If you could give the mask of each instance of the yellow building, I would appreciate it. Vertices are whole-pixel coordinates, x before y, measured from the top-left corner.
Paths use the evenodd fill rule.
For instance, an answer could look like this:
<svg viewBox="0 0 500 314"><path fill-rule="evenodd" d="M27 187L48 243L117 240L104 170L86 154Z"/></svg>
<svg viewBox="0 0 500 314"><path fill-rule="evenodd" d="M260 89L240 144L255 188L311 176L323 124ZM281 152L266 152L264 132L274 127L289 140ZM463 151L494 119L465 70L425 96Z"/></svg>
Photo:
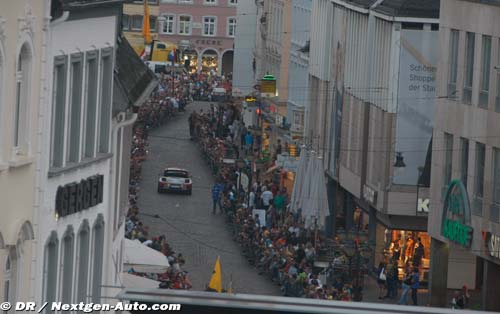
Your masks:
<svg viewBox="0 0 500 314"><path fill-rule="evenodd" d="M144 47L144 39L142 33L142 29L144 13L144 5L143 0L138 0L124 4L123 11L123 17L122 22L123 32L126 38L137 53L140 54ZM151 36L153 40L158 39L158 23L157 18L159 15L159 0L148 0L149 5Z"/></svg>

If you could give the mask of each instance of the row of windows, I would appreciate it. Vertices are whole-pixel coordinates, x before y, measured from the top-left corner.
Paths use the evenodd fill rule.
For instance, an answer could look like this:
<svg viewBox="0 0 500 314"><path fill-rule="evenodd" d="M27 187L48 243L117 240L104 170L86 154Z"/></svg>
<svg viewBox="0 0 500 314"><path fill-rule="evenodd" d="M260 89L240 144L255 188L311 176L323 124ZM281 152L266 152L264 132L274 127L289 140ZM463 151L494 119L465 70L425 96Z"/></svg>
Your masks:
<svg viewBox="0 0 500 314"><path fill-rule="evenodd" d="M494 87L490 79L491 75L496 69L495 65L500 64L500 48L495 59L497 61L492 63L492 37L487 35L483 35L470 32L461 32L458 30L450 29L449 52L448 84L447 89L448 97L452 99L458 99L459 90L461 85L462 94L461 101L465 104L471 105L476 103L478 107L485 109L489 109L493 107L496 112L500 112L500 71L496 71L496 92L493 97L492 106L490 106L490 91ZM473 96L473 82L479 79L479 94L477 100ZM459 83L459 61L463 67L463 77ZM460 46L461 40L465 40L464 46L462 55L460 53ZM476 47L479 43L481 52L477 53ZM477 72L475 68L479 68L479 78Z"/></svg>
<svg viewBox="0 0 500 314"><path fill-rule="evenodd" d="M112 97L113 59L113 48L89 51L85 53L76 53L69 56L65 55L54 57L52 123L50 166L54 168L64 167L88 159L95 158L98 154L109 153L110 132Z"/></svg>
<svg viewBox="0 0 500 314"><path fill-rule="evenodd" d="M164 20L159 22L159 29L160 33L165 34L191 35L194 24L193 19L191 15L181 15L165 14L163 16ZM143 23L143 16L139 15L123 15L122 22L123 30L141 31ZM205 36L217 36L217 31L218 19L214 16L204 16L202 19L202 34ZM236 17L228 17L226 25L226 36L231 37L235 37L236 27ZM155 16L150 16L150 30L156 33L157 29L158 18Z"/></svg>
<svg viewBox="0 0 500 314"><path fill-rule="evenodd" d="M470 177L473 177L472 188L473 188L472 211L475 215L483 216L483 205L485 186L484 182L485 178L485 167L487 154L486 145L476 141L474 148L475 175ZM489 219L494 222L500 222L500 148L493 147L491 159L492 179L493 181L491 202L489 210ZM454 144L453 134L444 133L444 144L445 150L444 154L443 181L446 190L447 185L451 182L452 178L453 148ZM467 188L469 174L469 153L470 145L468 139L460 137L458 160L460 173L459 177Z"/></svg>
<svg viewBox="0 0 500 314"><path fill-rule="evenodd" d="M96 303L100 303L103 268L104 238L104 223L102 215L99 215L91 231L87 220L83 221L76 235L71 225L69 225L60 242L58 238L57 234L54 230L45 245L43 272L43 299L50 304L56 300L65 303L89 303L89 301Z"/></svg>

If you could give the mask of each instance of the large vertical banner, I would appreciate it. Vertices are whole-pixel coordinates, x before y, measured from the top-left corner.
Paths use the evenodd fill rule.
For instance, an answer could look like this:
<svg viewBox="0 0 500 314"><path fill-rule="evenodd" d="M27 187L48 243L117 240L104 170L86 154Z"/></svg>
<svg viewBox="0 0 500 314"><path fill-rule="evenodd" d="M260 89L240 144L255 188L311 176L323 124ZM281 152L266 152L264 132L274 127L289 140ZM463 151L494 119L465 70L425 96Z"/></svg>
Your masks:
<svg viewBox="0 0 500 314"><path fill-rule="evenodd" d="M400 65L398 95L398 103L396 123L396 152L400 152L405 166L397 168L394 175L394 184L416 185L420 171L425 165L427 152L432 135L434 110L436 94L435 90L436 70L438 55L438 32L429 30L402 30L400 45Z"/></svg>

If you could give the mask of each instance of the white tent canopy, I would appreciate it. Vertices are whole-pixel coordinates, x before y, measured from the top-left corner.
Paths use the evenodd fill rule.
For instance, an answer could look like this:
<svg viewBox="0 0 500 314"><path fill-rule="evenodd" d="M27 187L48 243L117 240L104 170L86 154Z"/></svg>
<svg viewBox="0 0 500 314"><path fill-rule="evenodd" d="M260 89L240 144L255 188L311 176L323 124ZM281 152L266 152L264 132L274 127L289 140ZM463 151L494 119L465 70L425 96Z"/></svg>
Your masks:
<svg viewBox="0 0 500 314"><path fill-rule="evenodd" d="M138 240L125 239L124 260L124 264L125 270L130 270L128 269L133 268L135 272L154 273L162 273L166 272L169 266L170 266L166 256L160 252L153 249L143 244Z"/></svg>
<svg viewBox="0 0 500 314"><path fill-rule="evenodd" d="M125 273L121 273L121 279L122 285L126 288L143 288L147 289L152 288L159 288L159 286L160 282L158 281L143 277L127 273L123 272Z"/></svg>
<svg viewBox="0 0 500 314"><path fill-rule="evenodd" d="M305 228L316 228L323 229L325 225L326 219L329 215L325 177L323 166L323 160L317 156L314 152L309 152L303 151L302 153L296 180L293 189L291 204L291 209L294 213L301 207L301 216L305 219Z"/></svg>

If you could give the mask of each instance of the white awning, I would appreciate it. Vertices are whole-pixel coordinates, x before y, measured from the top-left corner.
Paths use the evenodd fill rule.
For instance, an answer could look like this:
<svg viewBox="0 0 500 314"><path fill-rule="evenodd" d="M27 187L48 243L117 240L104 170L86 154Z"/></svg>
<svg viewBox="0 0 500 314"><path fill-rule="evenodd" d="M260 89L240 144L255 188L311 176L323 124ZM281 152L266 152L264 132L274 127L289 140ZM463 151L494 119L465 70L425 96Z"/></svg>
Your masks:
<svg viewBox="0 0 500 314"><path fill-rule="evenodd" d="M147 289L152 288L158 288L160 283L159 281L156 281L148 278L142 277L132 274L127 273L123 272L125 273L121 273L121 277L122 285L126 288L143 288Z"/></svg>
<svg viewBox="0 0 500 314"><path fill-rule="evenodd" d="M143 244L138 240L125 239L124 260L124 268L127 272L131 268L133 268L135 272L154 273L162 273L166 272L169 266L170 266L166 256L160 252L153 249Z"/></svg>

